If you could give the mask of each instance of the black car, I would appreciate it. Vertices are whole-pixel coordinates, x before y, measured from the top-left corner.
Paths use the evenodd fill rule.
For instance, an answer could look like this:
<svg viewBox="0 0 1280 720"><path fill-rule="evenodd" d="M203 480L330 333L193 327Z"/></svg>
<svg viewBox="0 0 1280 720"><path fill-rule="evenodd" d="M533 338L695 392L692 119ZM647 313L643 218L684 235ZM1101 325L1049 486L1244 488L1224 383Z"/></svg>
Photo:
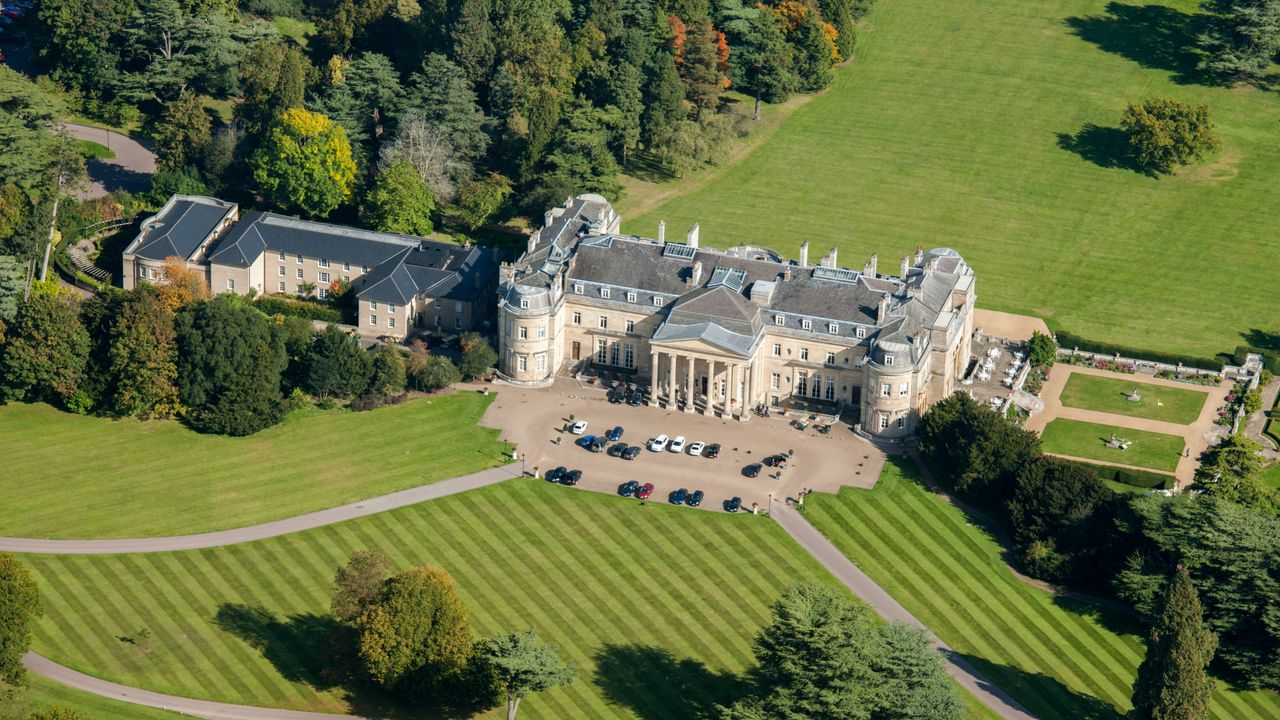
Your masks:
<svg viewBox="0 0 1280 720"><path fill-rule="evenodd" d="M680 488L671 492L669 496L669 503L678 505L683 504L689 496L688 490L685 488Z"/></svg>
<svg viewBox="0 0 1280 720"><path fill-rule="evenodd" d="M688 496L685 502L686 505L692 507L699 507L704 497L704 494L702 490L697 490Z"/></svg>
<svg viewBox="0 0 1280 720"><path fill-rule="evenodd" d="M703 456L708 459L715 459L719 454L721 449L721 445L717 443L713 443L706 446L703 451Z"/></svg>
<svg viewBox="0 0 1280 720"><path fill-rule="evenodd" d="M618 489L618 494L623 497L633 497L640 486L639 481L631 480L621 484Z"/></svg>
<svg viewBox="0 0 1280 720"><path fill-rule="evenodd" d="M745 476L749 478L754 478L758 476L762 468L762 465L758 463L754 463L748 465L743 468L742 473Z"/></svg>
<svg viewBox="0 0 1280 720"><path fill-rule="evenodd" d="M628 445L625 443L616 443L608 448L607 454L612 457L622 457L624 452L628 449Z"/></svg>
<svg viewBox="0 0 1280 720"><path fill-rule="evenodd" d="M638 446L628 446L622 453L620 457L627 460L634 460L640 453L642 449Z"/></svg>
<svg viewBox="0 0 1280 720"><path fill-rule="evenodd" d="M563 475L559 482L564 485L569 486L577 485L582 476L582 471L574 469L567 472Z"/></svg>
<svg viewBox="0 0 1280 720"><path fill-rule="evenodd" d="M588 449L592 452L598 453L604 451L607 445L608 441L607 439L601 436L597 436L594 441L589 444Z"/></svg>
<svg viewBox="0 0 1280 720"><path fill-rule="evenodd" d="M644 393L638 388L634 388L629 394L626 400L626 403L631 406L637 406L644 403Z"/></svg>
<svg viewBox="0 0 1280 720"><path fill-rule="evenodd" d="M741 507L741 498L736 496L724 501L724 509L726 512L735 513L739 511Z"/></svg>
<svg viewBox="0 0 1280 720"><path fill-rule="evenodd" d="M612 404L620 404L626 400L627 392L625 388L621 386L616 386L609 391L607 397L608 401Z"/></svg>
<svg viewBox="0 0 1280 720"><path fill-rule="evenodd" d="M787 458L785 455L779 454L775 454L764 458L762 462L766 465L772 467L779 467L783 465Z"/></svg>
<svg viewBox="0 0 1280 720"><path fill-rule="evenodd" d="M567 468L563 466L559 466L549 470L546 474L545 479L550 482L559 482L567 472Z"/></svg>

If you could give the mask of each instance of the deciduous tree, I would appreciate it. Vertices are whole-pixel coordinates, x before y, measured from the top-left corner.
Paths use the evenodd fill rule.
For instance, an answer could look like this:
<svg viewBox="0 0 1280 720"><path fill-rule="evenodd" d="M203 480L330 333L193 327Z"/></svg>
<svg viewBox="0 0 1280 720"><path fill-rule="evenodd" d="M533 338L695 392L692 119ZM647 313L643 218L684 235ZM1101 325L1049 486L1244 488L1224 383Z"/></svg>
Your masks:
<svg viewBox="0 0 1280 720"><path fill-rule="evenodd" d="M78 308L74 299L55 290L51 292L35 292L20 306L16 316L6 331L6 342L0 350L0 376L6 395L12 399L40 400L65 404L77 392L87 362L90 342L88 334L79 319Z"/></svg>
<svg viewBox="0 0 1280 720"><path fill-rule="evenodd" d="M157 285L161 298L170 309L176 311L192 303L208 299L209 295L208 283L203 272L188 267L184 260L175 256L164 259Z"/></svg>
<svg viewBox="0 0 1280 720"><path fill-rule="evenodd" d="M1192 106L1172 98L1156 97L1139 104L1131 103L1122 115L1121 126L1136 163L1149 173L1172 173L1180 166L1203 158L1206 153L1217 150L1222 144L1215 130L1207 105Z"/></svg>
<svg viewBox="0 0 1280 720"><path fill-rule="evenodd" d="M407 158L401 158L393 161L381 169L365 196L360 215L362 223L377 230L421 236L430 234L433 229L431 216L435 208L435 199L432 192Z"/></svg>
<svg viewBox="0 0 1280 720"><path fill-rule="evenodd" d="M211 123L198 95L189 90L184 90L176 100L168 104L156 131L157 166L162 170L175 171L193 162L211 140Z"/></svg>
<svg viewBox="0 0 1280 720"><path fill-rule="evenodd" d="M16 687L25 684L25 669L22 663L23 655L30 649L33 623L43 612L37 583L15 554L0 552L0 689L7 685Z"/></svg>
<svg viewBox="0 0 1280 720"><path fill-rule="evenodd" d="M1133 691L1134 720L1200 720L1207 717L1214 683L1207 673L1207 668L1213 657L1217 644L1216 635L1204 628L1201 606L1195 589L1185 567L1179 566L1163 597L1161 608L1148 633L1146 654L1139 668Z"/></svg>
<svg viewBox="0 0 1280 720"><path fill-rule="evenodd" d="M242 100L234 109L236 117L244 121L250 134L258 135L287 110L303 106L307 82L307 71L311 67L300 49L280 38L269 38L254 44L244 55L240 65L240 80Z"/></svg>
<svg viewBox="0 0 1280 720"><path fill-rule="evenodd" d="M344 130L324 116L301 108L288 109L272 126L263 144L252 161L254 179L269 200L283 208L316 217L325 217L349 197L354 184L356 168Z"/></svg>
<svg viewBox="0 0 1280 720"><path fill-rule="evenodd" d="M381 686L413 693L425 690L457 676L466 666L471 656L473 643L469 621L469 613L458 594L453 578L443 569L418 565L400 572L386 581L378 597L358 619L360 655L371 677Z"/></svg>
<svg viewBox="0 0 1280 720"><path fill-rule="evenodd" d="M377 601L390 574L392 563L391 559L383 553L375 550L361 550L352 554L346 564L337 571L333 584L335 594L331 604L331 614L342 623L352 624Z"/></svg>
<svg viewBox="0 0 1280 720"><path fill-rule="evenodd" d="M486 640L479 645L478 654L485 666L503 692L507 703L507 720L515 720L521 702L527 695L560 686L566 686L574 683L575 675L572 666L561 661L557 647L539 641L536 630L530 629L522 632L505 634Z"/></svg>
<svg viewBox="0 0 1280 720"><path fill-rule="evenodd" d="M401 394L406 388L406 362L403 354L393 345L384 343L379 345L373 357L371 376L367 392L373 394L381 396L391 396Z"/></svg>
<svg viewBox="0 0 1280 720"><path fill-rule="evenodd" d="M177 383L177 352L174 313L157 290L143 285L133 292L125 301L119 317L115 323L109 355L114 394L111 404L116 414L146 418L175 416L180 410Z"/></svg>
<svg viewBox="0 0 1280 720"><path fill-rule="evenodd" d="M457 207L457 214L467 228L474 231L489 221L503 206L513 190L511 182L499 173L491 173L484 177L463 183Z"/></svg>
<svg viewBox="0 0 1280 720"><path fill-rule="evenodd" d="M470 380L480 376L492 368L497 360L497 354L490 343L481 334L474 332L463 333L460 342L463 351L459 368L465 380Z"/></svg>

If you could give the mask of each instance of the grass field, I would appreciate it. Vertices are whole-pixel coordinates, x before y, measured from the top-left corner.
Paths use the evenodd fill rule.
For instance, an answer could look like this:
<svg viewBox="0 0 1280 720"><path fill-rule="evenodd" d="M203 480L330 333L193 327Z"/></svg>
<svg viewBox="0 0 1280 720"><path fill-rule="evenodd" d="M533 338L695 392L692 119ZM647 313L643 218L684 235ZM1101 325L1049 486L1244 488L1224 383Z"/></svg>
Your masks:
<svg viewBox="0 0 1280 720"><path fill-rule="evenodd" d="M173 421L114 420L72 415L46 405L12 403L0 408L0 433L5 451L5 466L0 476L0 535L65 538L151 536L211 531L279 519L464 474L509 462L510 447L497 441L498 431L475 425L493 398L462 392L362 413L307 411L289 417L283 424L245 439L198 434Z"/></svg>
<svg viewBox="0 0 1280 720"><path fill-rule="evenodd" d="M26 720L32 712L48 709L55 706L67 707L82 712L92 720L177 720L183 716L175 713L133 705L71 689L40 677L28 674L29 688L8 700L0 700L0 720Z"/></svg>
<svg viewBox="0 0 1280 720"><path fill-rule="evenodd" d="M1064 406L1181 424L1191 424L1197 419L1207 399L1207 392L1149 384L1141 384L1118 379L1072 372L1059 398ZM1136 402L1126 399L1136 387L1142 400Z"/></svg>
<svg viewBox="0 0 1280 720"><path fill-rule="evenodd" d="M1185 445L1182 437L1171 435L1098 424L1062 418L1049 421L1041 434L1041 448L1048 453L1098 460L1170 472L1175 471ZM1107 447L1106 444L1113 434L1118 438L1124 438L1133 442L1127 450Z"/></svg>
<svg viewBox="0 0 1280 720"><path fill-rule="evenodd" d="M99 143L87 140L77 140L76 143L83 157L87 159L114 159L115 153L105 146Z"/></svg>
<svg viewBox="0 0 1280 720"><path fill-rule="evenodd" d="M1051 3L987 0L979 12L963 0L878 0L866 21L854 62L839 71L829 92L800 108L770 140L705 186L636 215L626 198L619 205L625 232L653 236L660 218L678 238L693 221L700 222L704 244L764 243L794 258L801 241L810 240L819 254L835 244L843 266L860 267L874 250L889 269L918 245L955 247L977 271L980 306L1045 316L1053 325L1090 338L1137 347L1203 354L1231 351L1252 328L1269 329L1280 266L1262 260L1280 253L1273 189L1280 184L1280 145L1274 142L1280 106L1269 91L1207 87L1187 80L1199 0L1171 0L1161 3L1066 0ZM1125 105L1159 94L1209 105L1225 145L1220 155L1177 177L1151 178L1117 163L1117 125Z"/></svg>
<svg viewBox="0 0 1280 720"><path fill-rule="evenodd" d="M1010 573L992 536L959 510L921 486L909 461L891 458L874 490L844 489L838 495L814 494L807 499L807 517L843 552L940 637L1043 720L1116 720L1128 709L1132 683L1144 650L1135 628L1125 618L1031 587ZM1268 692L1231 692L1220 680L1210 715L1214 720L1260 720L1280 717L1280 696Z"/></svg>
<svg viewBox="0 0 1280 720"><path fill-rule="evenodd" d="M424 562L439 564L454 574L480 634L530 627L561 647L578 667L580 680L573 686L534 697L521 706L521 718L693 717L742 691L735 675L749 665L751 637L767 619L769 605L792 581L834 582L824 570L769 520L632 502L529 480L512 482L308 532L208 551L118 556L26 556L46 595L47 614L36 630L36 649L59 662L115 681L176 694L234 702L330 711L384 712L377 698L320 679L317 652L330 625L327 614L333 572L354 549L377 548L393 556L398 567ZM140 645L119 639L145 626L152 638Z"/></svg>

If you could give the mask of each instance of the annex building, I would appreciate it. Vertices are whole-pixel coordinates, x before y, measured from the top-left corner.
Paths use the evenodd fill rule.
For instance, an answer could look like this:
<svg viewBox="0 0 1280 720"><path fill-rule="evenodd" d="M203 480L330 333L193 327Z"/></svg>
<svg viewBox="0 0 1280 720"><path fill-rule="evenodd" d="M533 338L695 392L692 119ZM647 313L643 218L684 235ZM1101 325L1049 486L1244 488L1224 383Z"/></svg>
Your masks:
<svg viewBox="0 0 1280 720"><path fill-rule="evenodd" d="M657 240L619 234L620 218L605 198L588 193L546 213L544 226L532 235L521 259L500 269L499 332L500 372L511 382L530 385L548 384L557 373L590 369L627 376L650 387L650 404L746 420L757 405L819 404L834 412L853 412L866 433L890 438L911 434L924 409L953 392L969 364L975 294L975 274L955 251L942 248L903 257L896 276L880 273L875 254L860 270L840 268L835 249L811 265L806 241L796 261L786 261L768 248L744 246L721 251L701 247L696 223L683 242L667 242L660 223Z"/></svg>
<svg viewBox="0 0 1280 720"><path fill-rule="evenodd" d="M300 295L325 298L343 282L352 283L358 300L358 327L363 334L404 339L412 329L449 333L482 328L490 310L497 283L498 251L304 220L255 210L241 215L237 204L203 196L175 195L154 215L143 221L138 236L123 251L123 283L126 290L142 281L153 282L162 275L165 259L177 257L189 268L204 272L212 292Z"/></svg>

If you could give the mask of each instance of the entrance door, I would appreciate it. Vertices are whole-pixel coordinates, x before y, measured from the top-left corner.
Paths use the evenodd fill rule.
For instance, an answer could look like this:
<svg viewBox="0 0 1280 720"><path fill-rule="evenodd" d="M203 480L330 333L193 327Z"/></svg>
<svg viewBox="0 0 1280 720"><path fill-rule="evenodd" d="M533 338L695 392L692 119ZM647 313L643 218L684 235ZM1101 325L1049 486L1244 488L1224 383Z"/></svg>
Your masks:
<svg viewBox="0 0 1280 720"><path fill-rule="evenodd" d="M580 360L581 348L579 341L573 341L571 347L571 358L574 362Z"/></svg>

